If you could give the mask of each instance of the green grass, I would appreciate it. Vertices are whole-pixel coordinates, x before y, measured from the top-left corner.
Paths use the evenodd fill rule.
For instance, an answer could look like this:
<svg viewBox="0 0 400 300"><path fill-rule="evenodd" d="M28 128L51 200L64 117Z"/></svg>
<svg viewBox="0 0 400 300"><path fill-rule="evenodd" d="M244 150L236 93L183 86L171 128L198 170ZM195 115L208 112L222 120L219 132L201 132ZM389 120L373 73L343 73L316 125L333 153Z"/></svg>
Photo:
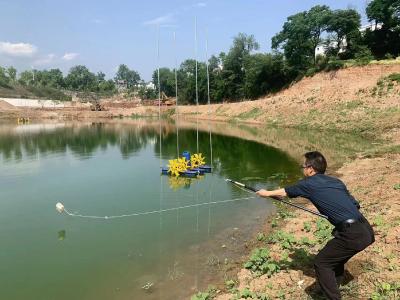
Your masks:
<svg viewBox="0 0 400 300"><path fill-rule="evenodd" d="M392 282L391 283L385 282L376 283L375 290L371 296L371 300L382 300L399 299L400 295L400 283Z"/></svg>
<svg viewBox="0 0 400 300"><path fill-rule="evenodd" d="M244 112L236 116L237 118L242 119L248 119L255 118L263 114L263 111L259 108L255 107L249 111Z"/></svg>
<svg viewBox="0 0 400 300"><path fill-rule="evenodd" d="M199 292L192 296L191 299L192 300L211 300L215 298L219 291L213 286L209 286L206 292Z"/></svg>
<svg viewBox="0 0 400 300"><path fill-rule="evenodd" d="M384 78L387 78L385 79L393 82L395 82L400 83L400 73L393 73L391 74Z"/></svg>

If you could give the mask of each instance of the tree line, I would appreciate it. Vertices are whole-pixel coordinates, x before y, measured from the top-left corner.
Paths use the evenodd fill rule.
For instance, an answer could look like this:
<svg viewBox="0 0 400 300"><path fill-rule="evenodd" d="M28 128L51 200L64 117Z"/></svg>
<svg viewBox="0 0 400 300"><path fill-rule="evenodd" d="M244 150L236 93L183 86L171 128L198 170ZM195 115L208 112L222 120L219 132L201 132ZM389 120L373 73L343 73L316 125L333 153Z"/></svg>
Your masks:
<svg viewBox="0 0 400 300"><path fill-rule="evenodd" d="M308 76L324 70L328 71L343 68L345 60L353 60L355 65L363 65L374 59L394 58L400 55L400 0L373 0L367 6L366 13L371 26L361 29L361 15L355 9L343 9L333 10L325 5L317 5L306 11L289 16L283 26L281 31L272 37L272 53L257 53L259 46L253 35L241 33L234 38L232 45L227 53L222 52L217 56L212 56L206 63L198 63L198 87L199 103L207 103L207 63L210 75L210 97L212 102L233 101L244 99L255 99L261 96L278 91L304 76ZM195 60L188 59L182 63L177 71L178 83L178 98L181 103L195 103ZM175 69L161 68L160 73L160 81L161 89L169 96L175 95L175 84L174 75ZM323 55L316 55L316 47L321 47L325 50ZM157 85L157 69L153 74L153 82Z"/></svg>
<svg viewBox="0 0 400 300"><path fill-rule="evenodd" d="M298 79L325 70L332 70L344 67L344 60L354 60L355 64L367 64L370 60L397 57L400 53L400 0L373 0L367 5L366 14L372 26L361 31L361 15L355 9L343 9L333 10L325 5L317 5L308 10L289 16L283 26L281 31L272 37L272 53L258 53L259 45L252 34L239 33L234 39L229 51L211 56L207 62L197 62L198 94L199 103L208 103L208 84L207 71L209 75L210 97L211 102L234 101L245 99L255 99L261 96L278 91ZM106 80L104 72L93 73L85 66L73 66L65 77L59 69L23 71L18 77L15 67L0 68L0 87L15 83L27 86L35 86L76 91L84 91L113 94L122 88L144 99L154 99L158 97L158 70L154 70L152 78L156 88L148 87L137 72L121 64L113 80ZM196 61L192 59L184 60L176 71L178 86L178 99L181 104L192 104L196 102ZM175 69L160 68L160 89L169 97L175 97ZM319 56L315 55L317 46L324 48L324 55Z"/></svg>

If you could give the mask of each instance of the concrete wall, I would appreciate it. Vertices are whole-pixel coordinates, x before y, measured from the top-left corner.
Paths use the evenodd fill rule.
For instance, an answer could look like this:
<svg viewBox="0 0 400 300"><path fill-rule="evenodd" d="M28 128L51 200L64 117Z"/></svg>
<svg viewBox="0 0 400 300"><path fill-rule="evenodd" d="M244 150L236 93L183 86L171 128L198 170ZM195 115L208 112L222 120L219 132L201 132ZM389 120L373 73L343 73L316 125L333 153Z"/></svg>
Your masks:
<svg viewBox="0 0 400 300"><path fill-rule="evenodd" d="M0 98L0 100L2 100L16 107L22 107L43 108L60 108L81 107L88 107L91 105L88 103L82 103L71 101L67 101L45 100L29 99L13 98Z"/></svg>
<svg viewBox="0 0 400 300"><path fill-rule="evenodd" d="M19 107L24 107L45 108L59 108L70 107L72 106L71 101L65 101L65 102L49 100L25 99L15 98L14 98L0 98L0 100L1 100L5 101L14 106Z"/></svg>

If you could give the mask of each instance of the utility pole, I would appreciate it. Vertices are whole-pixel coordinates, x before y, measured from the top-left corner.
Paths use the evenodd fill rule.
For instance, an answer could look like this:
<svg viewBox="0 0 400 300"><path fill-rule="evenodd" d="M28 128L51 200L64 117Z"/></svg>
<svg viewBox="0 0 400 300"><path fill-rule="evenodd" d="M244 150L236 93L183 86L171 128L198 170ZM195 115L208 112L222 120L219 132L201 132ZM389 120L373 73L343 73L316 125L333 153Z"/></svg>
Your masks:
<svg viewBox="0 0 400 300"><path fill-rule="evenodd" d="M35 80L35 71L33 67L34 66L31 66L32 72L32 77L33 83Z"/></svg>

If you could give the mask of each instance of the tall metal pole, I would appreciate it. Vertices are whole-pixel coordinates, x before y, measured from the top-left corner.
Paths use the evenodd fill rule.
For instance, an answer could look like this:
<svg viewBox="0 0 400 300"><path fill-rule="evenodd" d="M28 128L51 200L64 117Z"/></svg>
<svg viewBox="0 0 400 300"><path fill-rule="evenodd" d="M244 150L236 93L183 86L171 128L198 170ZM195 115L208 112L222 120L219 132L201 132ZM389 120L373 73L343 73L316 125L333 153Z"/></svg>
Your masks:
<svg viewBox="0 0 400 300"><path fill-rule="evenodd" d="M208 29L206 32L206 61L207 81L207 86L208 104L208 108L209 120L211 120L211 116L210 97L210 81L209 70L208 51ZM213 151L212 150L212 137L210 123L209 121L209 131L210 151L210 164L212 168Z"/></svg>
<svg viewBox="0 0 400 300"><path fill-rule="evenodd" d="M197 137L197 153L199 153L199 144L198 123L199 106L198 99L198 70L197 51L197 17L195 17L195 78L196 100L196 104L197 112L196 117L197 133L196 131Z"/></svg>
<svg viewBox="0 0 400 300"><path fill-rule="evenodd" d="M175 31L173 35L174 39L175 57L175 87L176 105L176 126L177 144L177 156L178 158L180 154L179 149L179 119L178 100L178 90L177 71L177 54L176 37L176 33Z"/></svg>

